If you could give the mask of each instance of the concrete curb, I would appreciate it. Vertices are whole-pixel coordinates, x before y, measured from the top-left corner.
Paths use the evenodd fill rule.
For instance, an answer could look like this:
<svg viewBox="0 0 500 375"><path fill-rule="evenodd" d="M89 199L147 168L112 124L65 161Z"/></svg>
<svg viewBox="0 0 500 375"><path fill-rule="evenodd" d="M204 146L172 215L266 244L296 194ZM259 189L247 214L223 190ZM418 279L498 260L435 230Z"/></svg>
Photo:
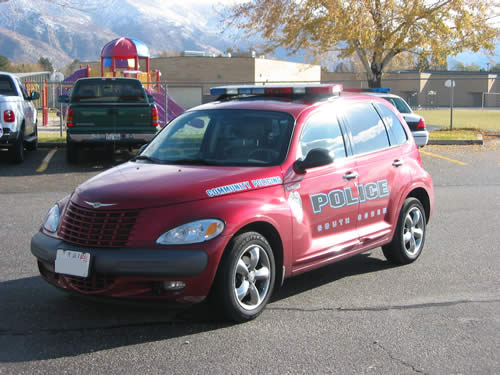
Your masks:
<svg viewBox="0 0 500 375"><path fill-rule="evenodd" d="M56 148L54 147L60 148L64 148L66 147L66 143L64 142L39 142L38 145L39 148Z"/></svg>
<svg viewBox="0 0 500 375"><path fill-rule="evenodd" d="M477 140L429 140L427 144L430 145L483 145L484 143L483 138L481 134L478 134Z"/></svg>

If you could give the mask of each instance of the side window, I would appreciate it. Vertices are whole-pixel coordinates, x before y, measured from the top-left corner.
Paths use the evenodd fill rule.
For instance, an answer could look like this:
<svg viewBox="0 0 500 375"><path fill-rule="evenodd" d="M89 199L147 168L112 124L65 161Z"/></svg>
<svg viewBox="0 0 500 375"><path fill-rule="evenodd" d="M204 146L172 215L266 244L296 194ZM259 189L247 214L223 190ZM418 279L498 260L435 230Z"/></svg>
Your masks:
<svg viewBox="0 0 500 375"><path fill-rule="evenodd" d="M355 154L359 154L371 152L389 147L389 140L387 131L382 120L371 103L360 103L348 107L345 112L346 119L349 125L352 134Z"/></svg>
<svg viewBox="0 0 500 375"><path fill-rule="evenodd" d="M308 152L312 149L317 148L323 148L329 150L336 160L342 159L346 157L346 151L343 136L336 115L333 113L325 111L321 111L315 113L308 118L300 138L299 151L297 157L302 158L306 157Z"/></svg>
<svg viewBox="0 0 500 375"><path fill-rule="evenodd" d="M397 116L386 106L377 102L375 105L381 116L389 131L389 137L391 145L399 145L403 144L407 142L407 135L405 131L403 126Z"/></svg>
<svg viewBox="0 0 500 375"><path fill-rule="evenodd" d="M18 80L18 84L22 92L22 94L25 100L27 100L29 97L28 93L24 85Z"/></svg>
<svg viewBox="0 0 500 375"><path fill-rule="evenodd" d="M209 120L208 116L202 116L198 117L194 117L190 120L170 134L170 136L167 143L171 150L177 150L180 156L191 155L197 155L200 151L203 137L206 131Z"/></svg>

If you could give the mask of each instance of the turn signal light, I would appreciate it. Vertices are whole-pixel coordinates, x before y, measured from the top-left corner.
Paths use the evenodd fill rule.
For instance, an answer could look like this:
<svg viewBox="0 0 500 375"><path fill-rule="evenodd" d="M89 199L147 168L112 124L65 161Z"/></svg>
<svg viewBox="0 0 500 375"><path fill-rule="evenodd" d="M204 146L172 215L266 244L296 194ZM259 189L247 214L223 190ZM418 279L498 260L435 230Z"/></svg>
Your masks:
<svg viewBox="0 0 500 375"><path fill-rule="evenodd" d="M15 113L11 110L5 110L4 113L4 122L14 122L15 120Z"/></svg>
<svg viewBox="0 0 500 375"><path fill-rule="evenodd" d="M425 130L426 128L425 120L422 118L421 118L416 128L421 130Z"/></svg>
<svg viewBox="0 0 500 375"><path fill-rule="evenodd" d="M153 104L152 111L152 126L157 127L155 126L159 126L159 115L157 107L154 105Z"/></svg>
<svg viewBox="0 0 500 375"><path fill-rule="evenodd" d="M68 127L72 127L74 126L73 117L74 113L72 108L70 107L67 112L66 121L66 126Z"/></svg>

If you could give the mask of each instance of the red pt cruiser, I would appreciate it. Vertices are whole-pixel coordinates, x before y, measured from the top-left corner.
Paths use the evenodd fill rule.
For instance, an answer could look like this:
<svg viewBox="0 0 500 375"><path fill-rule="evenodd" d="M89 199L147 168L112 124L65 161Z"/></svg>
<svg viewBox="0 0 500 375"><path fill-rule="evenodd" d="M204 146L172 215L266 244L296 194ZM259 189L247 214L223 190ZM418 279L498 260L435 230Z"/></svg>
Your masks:
<svg viewBox="0 0 500 375"><path fill-rule="evenodd" d="M342 93L342 85L307 85L303 86L226 86L212 89L212 94L220 96L218 101L191 109L172 121L132 160L93 177L51 208L39 232L32 238L31 249L44 279L56 287L82 294L139 299L159 299L198 303L210 295L228 318L238 322L258 317L269 300L274 288L281 285L284 279L380 246L386 258L395 264L406 264L417 260L423 249L427 224L432 214L434 197L431 177L423 168L418 149L406 123L392 105L384 99L357 93Z"/></svg>

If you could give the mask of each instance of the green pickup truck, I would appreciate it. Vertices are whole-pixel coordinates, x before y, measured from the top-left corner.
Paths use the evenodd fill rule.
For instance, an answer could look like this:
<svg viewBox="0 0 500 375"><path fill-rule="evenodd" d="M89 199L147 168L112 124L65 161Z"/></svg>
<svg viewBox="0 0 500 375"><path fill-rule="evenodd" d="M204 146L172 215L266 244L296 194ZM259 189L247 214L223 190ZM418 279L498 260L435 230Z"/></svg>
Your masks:
<svg viewBox="0 0 500 375"><path fill-rule="evenodd" d="M83 146L103 146L112 150L123 147L135 147L149 142L157 132L159 121L158 110L153 101L153 97L148 95L139 80L130 78L81 78L75 84L71 96L61 95L58 101L67 104L66 118L67 136L67 159L71 164L77 160L79 151Z"/></svg>

